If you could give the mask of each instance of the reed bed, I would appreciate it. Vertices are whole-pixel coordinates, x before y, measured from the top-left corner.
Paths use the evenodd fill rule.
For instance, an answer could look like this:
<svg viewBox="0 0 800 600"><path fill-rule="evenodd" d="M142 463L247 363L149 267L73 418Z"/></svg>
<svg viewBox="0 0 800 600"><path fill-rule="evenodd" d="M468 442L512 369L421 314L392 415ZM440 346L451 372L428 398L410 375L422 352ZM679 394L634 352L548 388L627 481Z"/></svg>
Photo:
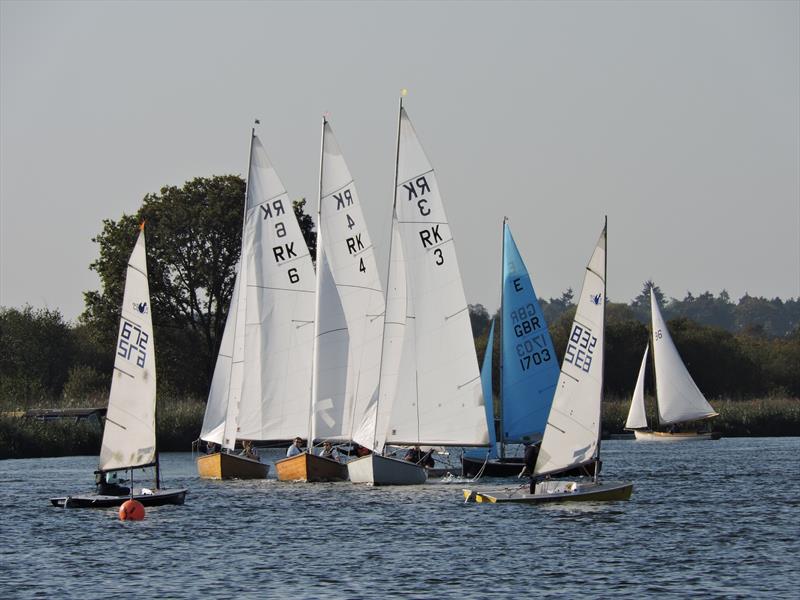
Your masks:
<svg viewBox="0 0 800 600"><path fill-rule="evenodd" d="M800 398L768 397L759 399L741 400L721 399L711 400L710 403L720 415L711 421L712 430L722 433L726 437L755 437L800 436ZM605 434L613 434L624 433L624 426L630 406L630 399L607 398L603 405L603 430ZM657 423L656 414L655 399L648 397L645 401L648 423Z"/></svg>
<svg viewBox="0 0 800 600"><path fill-rule="evenodd" d="M45 421L18 416L21 411L31 408L104 406L105 400L84 403L47 401L20 404L6 402L0 403L0 459L50 457L74 455L98 455L102 434L101 424L92 420L61 419ZM721 415L712 421L713 430L721 432L725 437L753 437L800 436L800 398L770 398L743 400L718 399L710 402ZM166 398L159 401L157 442L161 451L188 451L199 434L206 403L195 399ZM605 435L624 433L624 425L631 400L623 398L607 398L603 405L603 430ZM649 423L655 423L655 406L653 398L646 398Z"/></svg>

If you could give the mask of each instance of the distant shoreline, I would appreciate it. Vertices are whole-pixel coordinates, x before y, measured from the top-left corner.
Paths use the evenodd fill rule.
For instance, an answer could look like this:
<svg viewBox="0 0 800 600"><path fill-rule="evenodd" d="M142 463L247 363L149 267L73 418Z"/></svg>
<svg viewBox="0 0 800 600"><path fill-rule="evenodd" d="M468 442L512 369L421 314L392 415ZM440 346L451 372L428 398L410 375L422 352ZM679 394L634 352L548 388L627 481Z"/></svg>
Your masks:
<svg viewBox="0 0 800 600"><path fill-rule="evenodd" d="M87 455L98 456L102 433L98 420L57 419L49 422L9 414L12 410L5 410L0 418L0 459L16 459ZM800 398L765 398L748 400L712 400L711 404L720 414L710 422L713 430L719 432L724 437L800 437ZM190 451L192 443L198 437L205 408L204 403L197 401L167 401L159 413L158 434L159 449L163 452ZM609 399L603 403L603 439L626 433L624 427L630 404L628 399ZM654 423L655 409L653 398L647 398L648 422Z"/></svg>

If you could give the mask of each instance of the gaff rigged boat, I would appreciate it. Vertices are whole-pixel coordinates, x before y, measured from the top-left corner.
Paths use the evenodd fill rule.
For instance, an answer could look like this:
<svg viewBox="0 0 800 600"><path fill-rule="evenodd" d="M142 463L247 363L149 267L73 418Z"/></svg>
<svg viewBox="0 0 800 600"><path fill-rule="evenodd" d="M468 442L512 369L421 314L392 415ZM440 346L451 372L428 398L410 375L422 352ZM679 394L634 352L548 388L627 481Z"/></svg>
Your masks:
<svg viewBox="0 0 800 600"><path fill-rule="evenodd" d="M97 474L97 494L77 495L49 499L54 506L74 508L119 506L132 497L145 505L183 504L188 489L162 489L158 454L156 446L156 373L150 300L147 272L144 227L142 223L136 243L128 263L112 381ZM134 469L154 468L155 478L154 489L133 488ZM113 481L121 470L129 472L129 488Z"/></svg>
<svg viewBox="0 0 800 600"><path fill-rule="evenodd" d="M709 404L687 370L674 344L660 310L653 288L651 288L651 329L656 390L656 401L660 425L676 427L683 423L709 419L719 415ZM694 441L719 439L721 434L709 431L657 431L649 429L645 412L644 397L645 376L649 346L646 346L641 364L625 428L633 431L637 440L658 441Z"/></svg>

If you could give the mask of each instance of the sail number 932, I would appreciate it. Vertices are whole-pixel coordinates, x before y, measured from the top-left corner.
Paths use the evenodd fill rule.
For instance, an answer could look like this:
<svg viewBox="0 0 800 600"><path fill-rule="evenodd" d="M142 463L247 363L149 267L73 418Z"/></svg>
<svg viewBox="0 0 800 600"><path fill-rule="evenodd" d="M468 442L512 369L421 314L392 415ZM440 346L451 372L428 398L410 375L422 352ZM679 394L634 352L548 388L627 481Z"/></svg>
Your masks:
<svg viewBox="0 0 800 600"><path fill-rule="evenodd" d="M564 361L572 364L586 373L590 370L593 359L593 352L597 344L597 337L593 336L591 330L576 323L573 327L565 353Z"/></svg>

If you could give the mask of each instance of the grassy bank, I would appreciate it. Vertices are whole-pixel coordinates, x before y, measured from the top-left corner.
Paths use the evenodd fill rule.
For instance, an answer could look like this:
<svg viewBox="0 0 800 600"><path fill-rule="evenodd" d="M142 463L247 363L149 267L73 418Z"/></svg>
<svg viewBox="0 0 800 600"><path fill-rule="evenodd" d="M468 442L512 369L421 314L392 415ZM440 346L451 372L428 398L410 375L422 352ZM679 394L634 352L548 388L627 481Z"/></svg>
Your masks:
<svg viewBox="0 0 800 600"><path fill-rule="evenodd" d="M99 455L102 432L101 424L93 420L60 419L48 421L20 417L9 414L33 408L66 408L66 404L41 402L22 405L6 403L0 406L0 459L50 457L76 455ZM188 451L199 434L206 403L195 400L167 400L159 401L157 432L159 451ZM100 407L105 403L101 401L82 406Z"/></svg>
<svg viewBox="0 0 800 600"><path fill-rule="evenodd" d="M713 430L721 433L726 437L753 437L800 436L800 398L765 398L749 400L713 400L709 402L720 415L711 421ZM624 433L624 426L630 406L630 399L607 399L603 406L603 431L607 434ZM646 398L645 403L647 411L648 423L657 423L655 402L653 398Z"/></svg>
<svg viewBox="0 0 800 600"><path fill-rule="evenodd" d="M98 455L102 432L98 422L63 419L47 421L8 416L8 413L30 408L65 408L64 404L52 402L21 406L4 403L0 408L0 459L48 457L74 455ZM713 429L728 437L800 436L800 398L767 398L741 401L718 400L710 402L720 414L713 422ZM160 451L189 451L192 441L198 437L205 407L203 401L166 399L159 402L158 429L158 442ZM630 399L607 399L603 406L603 429L605 434L622 433L630 404ZM655 407L651 397L646 402L649 422L654 422ZM93 402L92 406L103 406L103 401Z"/></svg>

